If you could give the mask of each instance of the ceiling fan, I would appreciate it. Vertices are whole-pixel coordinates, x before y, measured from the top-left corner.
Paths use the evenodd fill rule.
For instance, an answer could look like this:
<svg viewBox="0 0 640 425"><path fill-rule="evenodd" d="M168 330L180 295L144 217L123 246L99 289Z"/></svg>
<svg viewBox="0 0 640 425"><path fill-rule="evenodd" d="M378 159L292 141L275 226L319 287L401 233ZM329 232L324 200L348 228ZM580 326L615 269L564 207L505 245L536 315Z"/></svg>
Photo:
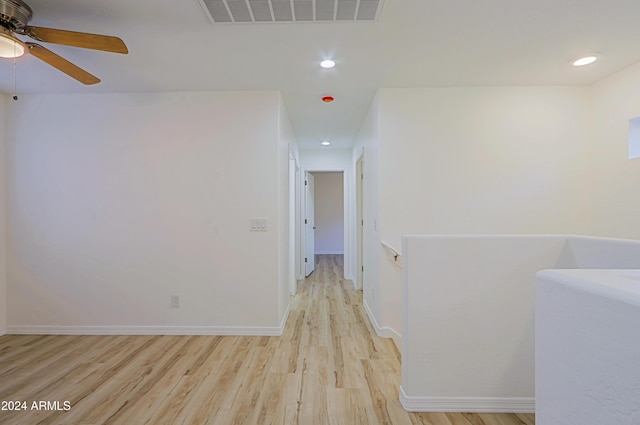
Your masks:
<svg viewBox="0 0 640 425"><path fill-rule="evenodd" d="M129 51L121 39L116 37L41 27L27 25L33 15L32 9L22 0L0 0L0 58L15 58L27 53L32 55L82 83L88 85L99 83L100 79L37 43L31 42L24 42L16 37L16 34L26 36L36 41L125 54Z"/></svg>

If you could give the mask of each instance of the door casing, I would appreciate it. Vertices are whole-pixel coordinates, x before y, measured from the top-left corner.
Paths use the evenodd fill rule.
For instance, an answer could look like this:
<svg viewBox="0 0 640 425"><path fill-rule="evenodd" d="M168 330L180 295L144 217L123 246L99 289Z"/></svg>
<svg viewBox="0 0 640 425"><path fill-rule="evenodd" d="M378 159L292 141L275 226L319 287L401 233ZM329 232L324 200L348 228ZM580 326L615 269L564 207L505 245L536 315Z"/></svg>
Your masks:
<svg viewBox="0 0 640 425"><path fill-rule="evenodd" d="M305 212L304 217L305 239L305 277L310 275L315 270L315 231L314 196L314 175L306 170L305 175Z"/></svg>

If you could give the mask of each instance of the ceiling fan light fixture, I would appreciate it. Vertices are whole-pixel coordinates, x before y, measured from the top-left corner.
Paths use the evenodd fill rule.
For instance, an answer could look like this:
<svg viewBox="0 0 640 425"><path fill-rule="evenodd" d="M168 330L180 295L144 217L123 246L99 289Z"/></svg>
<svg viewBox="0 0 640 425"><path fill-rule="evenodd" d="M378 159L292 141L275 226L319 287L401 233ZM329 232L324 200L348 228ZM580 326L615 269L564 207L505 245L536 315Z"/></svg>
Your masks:
<svg viewBox="0 0 640 425"><path fill-rule="evenodd" d="M25 54L26 47L24 43L3 31L0 34L0 58L16 58L21 56Z"/></svg>

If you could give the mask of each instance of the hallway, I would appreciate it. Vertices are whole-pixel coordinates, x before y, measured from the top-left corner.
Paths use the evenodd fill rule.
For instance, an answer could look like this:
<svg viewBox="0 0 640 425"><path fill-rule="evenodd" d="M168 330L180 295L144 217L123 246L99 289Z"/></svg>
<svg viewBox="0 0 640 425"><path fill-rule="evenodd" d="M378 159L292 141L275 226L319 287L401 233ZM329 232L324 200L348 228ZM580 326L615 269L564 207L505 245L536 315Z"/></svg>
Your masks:
<svg viewBox="0 0 640 425"><path fill-rule="evenodd" d="M391 340L376 337L361 304L361 293L342 279L342 255L318 255L318 268L309 277L299 283L299 291L292 301L292 308L283 337L191 336L75 336L7 335L0 338L0 400L27 401L27 409L19 411L0 411L0 424L106 424L281 425L382 425L534 425L533 415L489 414L406 413L399 402L400 363L399 354ZM59 410L34 410L31 403L37 400L59 402Z"/></svg>
<svg viewBox="0 0 640 425"><path fill-rule="evenodd" d="M472 425L534 425L534 414L407 413L398 400L400 381L400 355L392 340L377 337L362 306L362 292L354 290L350 281L343 281L342 255L316 255L317 267L315 272L299 284L299 291L294 301L285 336L292 340L297 352L297 370L289 370L299 375L302 366L302 376L296 382L299 387L299 412L285 424L341 424Z"/></svg>

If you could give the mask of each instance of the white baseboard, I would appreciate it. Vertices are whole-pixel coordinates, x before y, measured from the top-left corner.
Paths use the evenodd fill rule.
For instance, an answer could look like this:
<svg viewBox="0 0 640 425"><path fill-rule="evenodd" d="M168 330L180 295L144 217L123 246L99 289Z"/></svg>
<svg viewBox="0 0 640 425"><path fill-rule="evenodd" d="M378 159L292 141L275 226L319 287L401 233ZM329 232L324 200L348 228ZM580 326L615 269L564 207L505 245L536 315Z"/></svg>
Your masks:
<svg viewBox="0 0 640 425"><path fill-rule="evenodd" d="M288 304L286 308L286 310L284 314L279 327L277 336L281 336L284 332L285 327L287 322L290 311L290 304Z"/></svg>
<svg viewBox="0 0 640 425"><path fill-rule="evenodd" d="M434 397L422 397L408 396L401 385L399 399L404 409L411 412L467 412L490 413L535 413L535 397Z"/></svg>
<svg viewBox="0 0 640 425"><path fill-rule="evenodd" d="M234 336L282 336L290 311L290 305L288 305L278 327L220 326L43 326L33 325L23 326L9 326L0 329L0 336L4 334L32 334L55 335L204 335L221 336L225 335Z"/></svg>
<svg viewBox="0 0 640 425"><path fill-rule="evenodd" d="M35 334L58 335L188 335L235 336L282 336L289 312L289 307L286 312L279 327L211 326L7 326L7 334Z"/></svg>
<svg viewBox="0 0 640 425"><path fill-rule="evenodd" d="M376 333L376 335L382 338L392 338L396 346L400 351L401 345L402 336L397 331L390 327L381 327L376 320L373 314L366 301L363 301L363 306Z"/></svg>
<svg viewBox="0 0 640 425"><path fill-rule="evenodd" d="M6 331L7 334L32 334L55 335L193 335L230 336L282 336L290 310L290 306L288 305L279 326L275 327L222 326L7 326Z"/></svg>
<svg viewBox="0 0 640 425"><path fill-rule="evenodd" d="M6 334L7 332L5 328L6 327L0 327L0 336L2 336Z"/></svg>
<svg viewBox="0 0 640 425"><path fill-rule="evenodd" d="M357 288L355 279L353 279L353 277L354 276L345 274L344 276L344 280L348 281L352 281L351 282L354 289L355 290L359 290L359 288Z"/></svg>

